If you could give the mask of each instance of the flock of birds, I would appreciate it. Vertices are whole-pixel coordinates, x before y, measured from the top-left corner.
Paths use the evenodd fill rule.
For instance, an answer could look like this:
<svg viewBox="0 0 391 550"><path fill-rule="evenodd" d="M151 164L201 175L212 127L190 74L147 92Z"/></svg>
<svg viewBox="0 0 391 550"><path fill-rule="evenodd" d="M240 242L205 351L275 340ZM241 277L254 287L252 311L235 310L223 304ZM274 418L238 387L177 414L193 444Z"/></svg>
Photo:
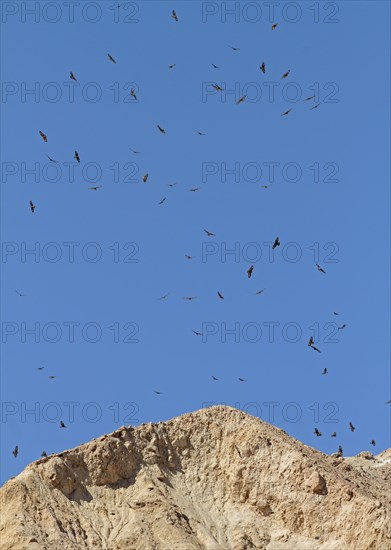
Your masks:
<svg viewBox="0 0 391 550"><path fill-rule="evenodd" d="M308 342L308 347L321 354L321 350L315 346L314 338L311 336ZM273 251L282 244L278 236L274 240L272 247ZM48 143L48 136L41 130L39 130L39 135L45 143ZM225 90L218 84L213 82L212 86L214 90L223 92ZM247 277L251 279L254 269L254 264L247 269ZM81 161L79 153L76 149L74 152L74 159L79 165ZM281 75L281 79L287 79L292 71L289 69ZM315 265L319 273L326 274L325 269L317 263ZM36 206L31 199L29 205L31 212L35 214ZM259 68L262 74L266 74L266 65L263 61ZM171 17L175 22L179 21L176 11L172 10ZM162 134L166 134L166 130L161 125L157 124L157 130ZM244 102L248 96L244 95L235 102L238 105ZM15 458L19 455L19 448L17 444L12 452ZM134 100L138 99L134 88L131 88L130 95ZM217 235L211 231L204 229L205 234L209 237L214 237ZM114 64L118 63L111 54L107 54L108 60ZM148 172L141 177L143 183L147 183L149 175ZM94 185L87 189L96 191L102 187L102 185ZM197 296L187 296L182 299L189 301L197 299ZM324 435L315 427L313 433L318 437ZM70 71L70 79L77 82L77 79L73 71ZM340 445L336 455L343 457L343 450ZM304 99L303 101L307 102L315 99L315 94ZM349 428L352 433L356 430L355 426L349 421ZM308 110L313 110L318 108L322 103L316 103ZM199 191L201 187L189 188L190 193ZM280 114L286 116L292 111L292 107ZM60 428L68 428L62 420L58 423ZM224 300L224 295L219 291L216 292L219 299ZM46 155L50 162L57 163L60 162L47 155ZM191 260L196 257L186 254L185 255L186 260ZM228 47L236 52L241 49L230 45ZM339 325L337 330L342 330L346 328L346 324ZM133 154L140 154L141 151L130 148ZM258 295L262 294L267 289L261 289L254 294ZM170 294L164 294L158 300L165 300ZM203 336L202 332L191 330L197 336ZM328 375L328 368L324 368L321 375ZM277 28L278 23L274 23L271 27L273 32ZM157 205L161 205L167 200L164 196ZM167 66L170 70L177 66L175 63ZM214 382L220 381L217 377L213 375L211 377ZM158 390L154 390L155 395L160 395L164 393ZM371 446L376 446L376 442L373 438L370 442ZM42 451L41 457L48 457L46 451ZM218 69L221 67L213 63L211 64L214 69ZM196 133L202 137L206 134L197 130ZM247 381L243 378L238 377L238 381L242 383ZM17 290L14 291L21 297L26 296ZM169 183L168 187L174 187L177 183ZM337 432L332 432L331 437L337 437ZM48 379L55 379L55 375L49 375ZM270 187L267 185L260 185L264 188ZM45 367L38 367L38 370L43 370ZM385 403L391 405L391 399ZM334 316L340 313L333 312Z"/></svg>

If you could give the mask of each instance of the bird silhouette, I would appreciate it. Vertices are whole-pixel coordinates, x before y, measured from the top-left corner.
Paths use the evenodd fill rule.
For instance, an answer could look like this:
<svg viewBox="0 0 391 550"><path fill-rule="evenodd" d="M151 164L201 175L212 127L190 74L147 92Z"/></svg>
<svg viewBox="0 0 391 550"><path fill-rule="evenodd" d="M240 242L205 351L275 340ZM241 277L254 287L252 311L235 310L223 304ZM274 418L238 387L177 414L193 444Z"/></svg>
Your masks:
<svg viewBox="0 0 391 550"><path fill-rule="evenodd" d="M311 99L315 98L315 95L311 96L308 97L303 100L304 102L307 101L311 100Z"/></svg>
<svg viewBox="0 0 391 550"><path fill-rule="evenodd" d="M108 59L115 64L116 64L116 62L114 58L109 54L108 55Z"/></svg>
<svg viewBox="0 0 391 550"><path fill-rule="evenodd" d="M167 298L169 294L168 293L164 295L162 295L159 299L159 300L163 300Z"/></svg>
<svg viewBox="0 0 391 550"><path fill-rule="evenodd" d="M349 427L351 432L354 432L355 430L355 428L352 423L353 422L349 422Z"/></svg>
<svg viewBox="0 0 391 550"><path fill-rule="evenodd" d="M39 131L39 133L44 142L45 142L49 141L47 140L47 136L41 131Z"/></svg>
<svg viewBox="0 0 391 550"><path fill-rule="evenodd" d="M281 116L285 116L289 114L292 110L292 108L289 109L281 114Z"/></svg>
<svg viewBox="0 0 391 550"><path fill-rule="evenodd" d="M202 336L203 334L203 333L195 331L196 330L192 330L193 333L197 336Z"/></svg>
<svg viewBox="0 0 391 550"><path fill-rule="evenodd" d="M247 271L247 274L248 278L251 278L254 268L254 265L251 265Z"/></svg>
<svg viewBox="0 0 391 550"><path fill-rule="evenodd" d="M279 236L278 238L277 236L272 246L272 250L273 250L278 246L280 246L281 242L280 244Z"/></svg>
<svg viewBox="0 0 391 550"><path fill-rule="evenodd" d="M264 62L263 62L260 67L261 72L262 72L264 75L266 71L266 67Z"/></svg>
<svg viewBox="0 0 391 550"><path fill-rule="evenodd" d="M214 83L213 82L212 87L217 91L223 91L223 87L222 89L218 84Z"/></svg>
<svg viewBox="0 0 391 550"><path fill-rule="evenodd" d="M197 131L197 134L201 136L205 136L205 133L203 133L199 131Z"/></svg>
<svg viewBox="0 0 391 550"><path fill-rule="evenodd" d="M322 436L322 434L316 427L314 430L314 434L318 437Z"/></svg>
<svg viewBox="0 0 391 550"><path fill-rule="evenodd" d="M275 30L278 25L278 23L276 23L272 25L271 29L274 30Z"/></svg>
<svg viewBox="0 0 391 550"><path fill-rule="evenodd" d="M103 185L98 185L100 186L95 186L87 188L90 190L94 190L95 191L103 187L101 186Z"/></svg>
<svg viewBox="0 0 391 550"><path fill-rule="evenodd" d="M218 66L213 63L212 62L212 66L216 69L221 68Z"/></svg>
<svg viewBox="0 0 391 550"><path fill-rule="evenodd" d="M337 435L336 431L335 433L334 431L331 435L331 437L336 437Z"/></svg>
<svg viewBox="0 0 391 550"><path fill-rule="evenodd" d="M324 368L323 373L322 371L322 375L324 375L328 374L328 372L327 368Z"/></svg>
<svg viewBox="0 0 391 550"><path fill-rule="evenodd" d="M261 294L266 290L264 289L261 290L256 292L255 294L257 295Z"/></svg>
<svg viewBox="0 0 391 550"><path fill-rule="evenodd" d="M217 294L220 299L224 300L224 297L218 290Z"/></svg>
<svg viewBox="0 0 391 550"><path fill-rule="evenodd" d="M131 151L135 154L139 154L142 152L140 151L131 149Z"/></svg>
<svg viewBox="0 0 391 550"><path fill-rule="evenodd" d="M42 457L47 457L47 455L46 451L42 451L41 456Z"/></svg>
<svg viewBox="0 0 391 550"><path fill-rule="evenodd" d="M75 149L74 155L74 159L79 163L80 163L80 158L78 153Z"/></svg>
<svg viewBox="0 0 391 550"><path fill-rule="evenodd" d="M46 155L50 162L57 163L58 163L58 161L54 159L47 155Z"/></svg>
<svg viewBox="0 0 391 550"><path fill-rule="evenodd" d="M282 79L283 79L287 78L290 73L290 70L289 70L283 74L281 78Z"/></svg>
<svg viewBox="0 0 391 550"><path fill-rule="evenodd" d="M73 81L77 81L77 80L73 72L71 70L70 72L70 79L75 80Z"/></svg>
<svg viewBox="0 0 391 550"><path fill-rule="evenodd" d="M21 293L17 290L14 291L19 295L17 296L23 297L27 295Z"/></svg>
<svg viewBox="0 0 391 550"><path fill-rule="evenodd" d="M36 207L30 199L29 204L32 214L33 212L34 214Z"/></svg>
<svg viewBox="0 0 391 550"><path fill-rule="evenodd" d="M216 236L215 234L205 229L204 228L204 232L208 235L206 236Z"/></svg>
<svg viewBox="0 0 391 550"><path fill-rule="evenodd" d="M15 446L14 451L13 449L12 453L15 458L18 456L18 452L19 452L18 446Z"/></svg>
<svg viewBox="0 0 391 550"><path fill-rule="evenodd" d="M159 125L157 125L157 127L161 133L165 134L166 132L164 128L163 128Z"/></svg>
<svg viewBox="0 0 391 550"><path fill-rule="evenodd" d="M218 381L218 377L217 379L216 377L212 375L213 376L211 376L214 381Z"/></svg>
<svg viewBox="0 0 391 550"><path fill-rule="evenodd" d="M234 47L229 45L228 47L232 49L234 51L239 51L240 49L241 48Z"/></svg>
<svg viewBox="0 0 391 550"><path fill-rule="evenodd" d="M130 96L134 98L136 101L137 99L137 98L134 88L131 88L130 92Z"/></svg>
<svg viewBox="0 0 391 550"><path fill-rule="evenodd" d="M197 298L196 296L192 296L190 297L185 297L182 299L186 300L191 301Z"/></svg>
<svg viewBox="0 0 391 550"><path fill-rule="evenodd" d="M311 110L316 109L322 104L320 103L319 103L315 105L308 110Z"/></svg>
<svg viewBox="0 0 391 550"><path fill-rule="evenodd" d="M191 192L195 192L200 190L201 188L202 187L198 187L194 188L190 188L189 191Z"/></svg>
<svg viewBox="0 0 391 550"><path fill-rule="evenodd" d="M241 382L245 382L246 380L242 378L239 377L238 380Z"/></svg>
<svg viewBox="0 0 391 550"><path fill-rule="evenodd" d="M247 96L245 95L243 96L237 101L236 100L236 104L239 104L244 102Z"/></svg>
<svg viewBox="0 0 391 550"><path fill-rule="evenodd" d="M177 23L179 20L178 18L175 10L172 10L171 18L173 18Z"/></svg>
<svg viewBox="0 0 391 550"><path fill-rule="evenodd" d="M374 446L376 445L376 442L373 438L370 442L371 445Z"/></svg>
<svg viewBox="0 0 391 550"><path fill-rule="evenodd" d="M335 312L332 313L335 315L339 315L339 313Z"/></svg>
<svg viewBox="0 0 391 550"><path fill-rule="evenodd" d="M147 182L149 175L148 173L146 174L142 177L142 181L145 183Z"/></svg>
<svg viewBox="0 0 391 550"><path fill-rule="evenodd" d="M61 419L60 424L60 428L66 428L67 427L63 421Z"/></svg>
<svg viewBox="0 0 391 550"><path fill-rule="evenodd" d="M48 378L51 379L55 379L56 377L57 376L49 375Z"/></svg>
<svg viewBox="0 0 391 550"><path fill-rule="evenodd" d="M190 260L194 258L194 256L192 256L185 254L186 259Z"/></svg>
<svg viewBox="0 0 391 550"><path fill-rule="evenodd" d="M342 329L346 328L347 325L346 324L342 324L344 325L338 326L338 330L344 330Z"/></svg>
<svg viewBox="0 0 391 550"><path fill-rule="evenodd" d="M165 197L163 198L162 198L158 204L159 205L163 204L166 200L166 197Z"/></svg>
<svg viewBox="0 0 391 550"><path fill-rule="evenodd" d="M158 395L161 395L163 392L155 390L154 389L154 393Z"/></svg>
<svg viewBox="0 0 391 550"><path fill-rule="evenodd" d="M167 67L170 69L171 69L175 67L176 65L177 64L172 64Z"/></svg>
<svg viewBox="0 0 391 550"><path fill-rule="evenodd" d="M326 274L326 272L320 265L316 263L316 266L318 271L323 273Z"/></svg>
<svg viewBox="0 0 391 550"><path fill-rule="evenodd" d="M337 453L339 457L342 457L343 455L343 451L342 446L339 446L338 453Z"/></svg>
<svg viewBox="0 0 391 550"><path fill-rule="evenodd" d="M42 370L45 368L43 367L37 367L37 370Z"/></svg>

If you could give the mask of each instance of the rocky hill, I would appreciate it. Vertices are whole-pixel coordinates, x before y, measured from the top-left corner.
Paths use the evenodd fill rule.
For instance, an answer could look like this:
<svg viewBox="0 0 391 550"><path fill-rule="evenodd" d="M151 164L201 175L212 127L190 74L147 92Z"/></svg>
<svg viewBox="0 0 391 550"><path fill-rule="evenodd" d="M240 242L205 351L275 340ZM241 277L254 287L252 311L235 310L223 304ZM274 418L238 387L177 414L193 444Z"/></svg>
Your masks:
<svg viewBox="0 0 391 550"><path fill-rule="evenodd" d="M305 445L278 429L256 418L224 405L205 409L164 422L123 428L74 449L36 461L2 487L2 510L0 542L2 550L80 550L84 549L137 550L338 550L387 550L391 549L390 516L391 453L387 451L375 457L367 452L352 458L330 457Z"/></svg>

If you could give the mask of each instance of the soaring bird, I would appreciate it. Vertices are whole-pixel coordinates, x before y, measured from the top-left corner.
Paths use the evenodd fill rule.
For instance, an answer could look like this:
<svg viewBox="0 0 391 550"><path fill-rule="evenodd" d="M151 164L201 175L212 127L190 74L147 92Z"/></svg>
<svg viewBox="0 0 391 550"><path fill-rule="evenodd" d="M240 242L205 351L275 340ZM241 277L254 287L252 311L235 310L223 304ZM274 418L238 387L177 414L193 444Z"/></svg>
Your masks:
<svg viewBox="0 0 391 550"><path fill-rule="evenodd" d="M58 163L58 161L54 159L53 160L50 156L46 155L50 162L57 163Z"/></svg>
<svg viewBox="0 0 391 550"><path fill-rule="evenodd" d="M18 452L19 452L18 446L15 446L14 451L13 449L12 453L15 458L18 456Z"/></svg>
<svg viewBox="0 0 391 550"><path fill-rule="evenodd" d="M261 294L266 290L264 289L261 290L256 292L255 294L257 295Z"/></svg>
<svg viewBox="0 0 391 550"><path fill-rule="evenodd" d="M315 105L308 110L310 110L317 109L320 105L322 103L319 103Z"/></svg>
<svg viewBox="0 0 391 550"><path fill-rule="evenodd" d="M169 183L171 184L167 184L167 186L171 187L171 188L177 185L177 183Z"/></svg>
<svg viewBox="0 0 391 550"><path fill-rule="evenodd" d="M22 297L27 296L23 294L16 290L15 291L18 295L18 296Z"/></svg>
<svg viewBox="0 0 391 550"><path fill-rule="evenodd" d="M247 96L245 95L243 96L237 101L236 100L236 104L239 104L244 102Z"/></svg>
<svg viewBox="0 0 391 550"><path fill-rule="evenodd" d="M42 451L41 456L42 457L47 457L47 455L46 451Z"/></svg>
<svg viewBox="0 0 391 550"><path fill-rule="evenodd" d="M264 188L266 189L271 186L269 185L261 185L261 188Z"/></svg>
<svg viewBox="0 0 391 550"><path fill-rule="evenodd" d="M349 427L351 432L354 432L355 430L355 428L352 423L353 422L349 422Z"/></svg>
<svg viewBox="0 0 391 550"><path fill-rule="evenodd" d="M70 72L70 79L75 80L73 81L77 81L77 80L73 72L71 70Z"/></svg>
<svg viewBox="0 0 391 550"><path fill-rule="evenodd" d="M162 300L167 298L169 294L167 293L167 294L163 295L158 299L161 300Z"/></svg>
<svg viewBox="0 0 391 550"><path fill-rule="evenodd" d="M194 258L194 256L192 256L185 254L186 259L190 260Z"/></svg>
<svg viewBox="0 0 391 550"><path fill-rule="evenodd" d="M66 428L66 425L65 424L61 419L60 424L60 428Z"/></svg>
<svg viewBox="0 0 391 550"><path fill-rule="evenodd" d="M278 246L280 246L281 242L280 244L279 236L278 238L277 236L272 246L272 250L273 250Z"/></svg>
<svg viewBox="0 0 391 550"><path fill-rule="evenodd" d="M223 300L224 300L224 296L218 291L217 293L219 298Z"/></svg>
<svg viewBox="0 0 391 550"><path fill-rule="evenodd" d="M266 71L266 67L264 62L263 62L260 67L261 72L262 72L264 75Z"/></svg>
<svg viewBox="0 0 391 550"><path fill-rule="evenodd" d="M245 382L246 380L242 378L239 377L238 380L242 382Z"/></svg>
<svg viewBox="0 0 391 550"><path fill-rule="evenodd" d="M98 185L100 186L95 186L87 188L90 190L95 190L95 191L103 187L101 186L103 185Z"/></svg>
<svg viewBox="0 0 391 550"><path fill-rule="evenodd" d="M334 315L338 315L340 314L334 311L333 313Z"/></svg>
<svg viewBox="0 0 391 550"><path fill-rule="evenodd" d="M275 30L278 25L278 23L276 23L272 25L271 29L274 30Z"/></svg>
<svg viewBox="0 0 391 550"><path fill-rule="evenodd" d="M39 133L44 142L45 142L49 141L47 140L47 136L41 131L39 131Z"/></svg>
<svg viewBox="0 0 391 550"><path fill-rule="evenodd" d="M157 127L161 133L165 134L166 132L164 128L163 128L159 125L157 125Z"/></svg>
<svg viewBox="0 0 391 550"><path fill-rule="evenodd" d="M197 131L197 134L201 136L204 136L206 134L199 131Z"/></svg>
<svg viewBox="0 0 391 550"><path fill-rule="evenodd" d="M228 47L232 49L234 51L239 51L240 49L241 48L234 47L229 45Z"/></svg>
<svg viewBox="0 0 391 550"><path fill-rule="evenodd" d="M325 367L322 373L322 375L324 375L328 374L328 369L326 368Z"/></svg>
<svg viewBox="0 0 391 550"><path fill-rule="evenodd" d="M201 189L201 187L197 187L195 188L190 188L189 191L194 192L195 192Z"/></svg>
<svg viewBox="0 0 391 550"><path fill-rule="evenodd" d="M376 442L373 438L370 442L371 445L375 446L376 444Z"/></svg>
<svg viewBox="0 0 391 550"><path fill-rule="evenodd" d="M197 336L202 336L203 334L203 333L192 330L193 333Z"/></svg>
<svg viewBox="0 0 391 550"><path fill-rule="evenodd" d="M326 271L318 264L316 264L316 266L319 272L321 272L325 274L326 274Z"/></svg>
<svg viewBox="0 0 391 550"><path fill-rule="evenodd" d="M292 108L289 109L281 114L281 116L285 116L289 114L292 110Z"/></svg>
<svg viewBox="0 0 391 550"><path fill-rule="evenodd" d="M198 297L185 297L182 299L190 301L195 299Z"/></svg>
<svg viewBox="0 0 391 550"><path fill-rule="evenodd" d="M315 350L316 351L320 353L321 353L319 349L314 346L314 340L312 336L311 335L309 342L308 341L308 346Z"/></svg>
<svg viewBox="0 0 391 550"><path fill-rule="evenodd" d="M137 98L134 88L131 88L130 95L132 97L136 100L137 100Z"/></svg>
<svg viewBox="0 0 391 550"><path fill-rule="evenodd" d="M57 377L53 375L49 375L48 378L50 379L54 379Z"/></svg>
<svg viewBox="0 0 391 550"><path fill-rule="evenodd" d="M162 199L161 200L158 204L159 205L163 204L166 200L166 197L165 197Z"/></svg>
<svg viewBox="0 0 391 550"><path fill-rule="evenodd" d="M141 152L140 151L131 149L131 151L135 154L140 154Z"/></svg>
<svg viewBox="0 0 391 550"><path fill-rule="evenodd" d="M385 404L391 404L391 400L387 400L389 401L385 402Z"/></svg>
<svg viewBox="0 0 391 550"><path fill-rule="evenodd" d="M170 69L171 69L175 67L176 65L177 64L172 64L167 67Z"/></svg>
<svg viewBox="0 0 391 550"><path fill-rule="evenodd" d="M322 434L316 427L314 430L314 434L318 437L323 435Z"/></svg>
<svg viewBox="0 0 391 550"><path fill-rule="evenodd" d="M212 375L213 376L211 376L214 381L218 381L218 377L217 379L216 377Z"/></svg>
<svg viewBox="0 0 391 550"><path fill-rule="evenodd" d="M142 177L142 181L145 183L147 182L149 175L148 173L146 174Z"/></svg>
<svg viewBox="0 0 391 550"><path fill-rule="evenodd" d="M311 99L315 98L315 95L311 96L308 97L303 100L304 102L307 101L311 100Z"/></svg>
<svg viewBox="0 0 391 550"><path fill-rule="evenodd" d="M281 78L282 79L287 78L290 73L290 71L289 69L286 73L285 72Z"/></svg>
<svg viewBox="0 0 391 550"><path fill-rule="evenodd" d="M154 389L154 393L158 395L161 395L163 392L155 390Z"/></svg>
<svg viewBox="0 0 391 550"><path fill-rule="evenodd" d="M254 268L254 265L251 265L247 271L248 278L251 278Z"/></svg>
<svg viewBox="0 0 391 550"><path fill-rule="evenodd" d="M78 153L75 149L74 158L78 163L80 163L80 158Z"/></svg>
<svg viewBox="0 0 391 550"><path fill-rule="evenodd" d="M34 213L36 207L30 199L29 203L30 207L32 213Z"/></svg>
<svg viewBox="0 0 391 550"><path fill-rule="evenodd" d="M212 63L212 66L216 69L220 68L220 67Z"/></svg>
<svg viewBox="0 0 391 550"><path fill-rule="evenodd" d="M338 326L338 330L344 330L342 329L346 328L347 325L346 324L342 324L344 325Z"/></svg>
<svg viewBox="0 0 391 550"><path fill-rule="evenodd" d="M109 60L115 64L116 64L116 62L114 58L109 54L108 55Z"/></svg>
<svg viewBox="0 0 391 550"><path fill-rule="evenodd" d="M334 431L331 435L331 437L336 437L337 435L336 431L335 433Z"/></svg>
<svg viewBox="0 0 391 550"><path fill-rule="evenodd" d="M218 84L214 83L213 82L212 87L217 91L223 91L223 87L222 89Z"/></svg>
<svg viewBox="0 0 391 550"><path fill-rule="evenodd" d="M175 10L172 10L172 13L171 18L173 18L177 23L179 20L178 18Z"/></svg>
<svg viewBox="0 0 391 550"><path fill-rule="evenodd" d="M215 234L205 229L204 228L204 232L208 235L206 236L216 236Z"/></svg>

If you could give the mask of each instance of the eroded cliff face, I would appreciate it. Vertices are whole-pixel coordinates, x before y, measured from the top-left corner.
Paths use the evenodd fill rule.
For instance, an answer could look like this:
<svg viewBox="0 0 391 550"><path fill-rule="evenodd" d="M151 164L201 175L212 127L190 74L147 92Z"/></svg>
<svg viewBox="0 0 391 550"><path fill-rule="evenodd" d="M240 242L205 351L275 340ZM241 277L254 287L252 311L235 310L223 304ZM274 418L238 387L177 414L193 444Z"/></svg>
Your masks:
<svg viewBox="0 0 391 550"><path fill-rule="evenodd" d="M74 449L36 461L2 487L1 549L6 550L80 550L84 549L137 550L234 550L262 549L311 550L389 550L391 546L390 520L391 470L389 450L375 457L368 452L349 459L329 457L299 442L280 430L256 418L225 405L201 410L163 423L143 425L137 428L125 427Z"/></svg>

